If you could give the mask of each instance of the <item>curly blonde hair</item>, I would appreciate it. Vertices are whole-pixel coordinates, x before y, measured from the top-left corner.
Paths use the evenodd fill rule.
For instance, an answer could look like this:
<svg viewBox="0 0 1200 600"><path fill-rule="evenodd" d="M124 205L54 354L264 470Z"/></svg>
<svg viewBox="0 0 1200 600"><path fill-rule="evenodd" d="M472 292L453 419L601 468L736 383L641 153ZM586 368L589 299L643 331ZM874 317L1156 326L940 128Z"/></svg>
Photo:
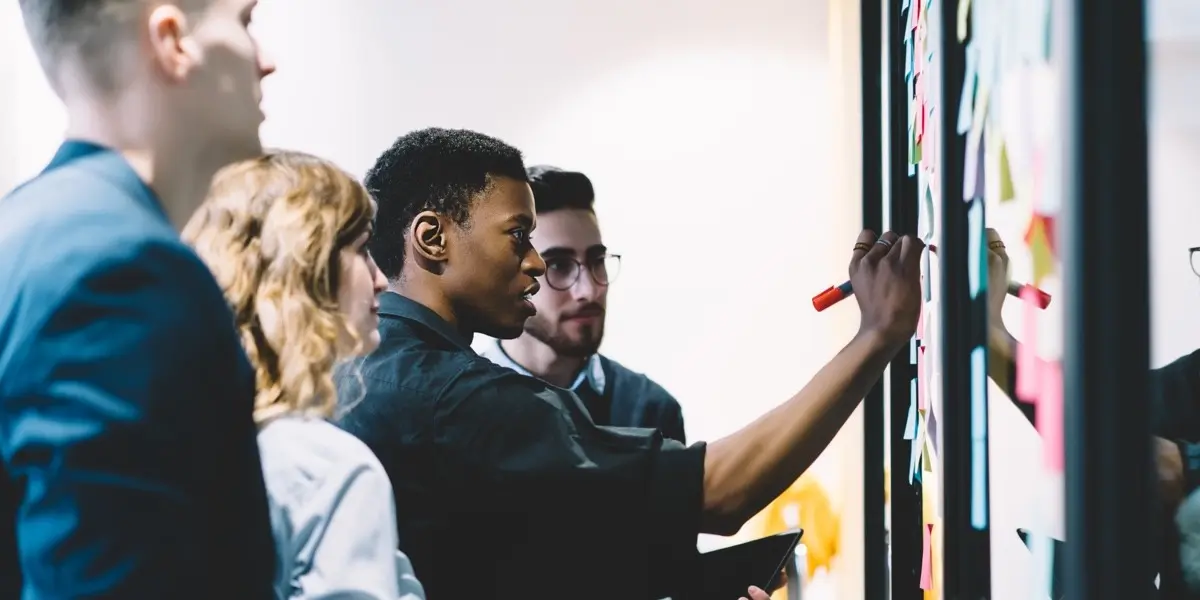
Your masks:
<svg viewBox="0 0 1200 600"><path fill-rule="evenodd" d="M360 352L363 342L342 315L337 300L341 250L370 229L377 207L367 191L351 176L328 161L300 152L272 151L263 156L227 167L218 173L206 200L184 229L183 236L212 270L232 307L245 349L256 371L257 389L254 418L260 425L282 414L299 413L330 417L337 404L333 373L335 364Z"/></svg>

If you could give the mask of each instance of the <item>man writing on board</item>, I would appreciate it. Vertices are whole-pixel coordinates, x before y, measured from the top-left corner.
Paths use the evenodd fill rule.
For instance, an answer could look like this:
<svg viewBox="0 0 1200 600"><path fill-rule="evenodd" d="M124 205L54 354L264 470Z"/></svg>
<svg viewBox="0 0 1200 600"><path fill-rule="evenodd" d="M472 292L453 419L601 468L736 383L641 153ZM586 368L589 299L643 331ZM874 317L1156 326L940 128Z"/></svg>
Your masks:
<svg viewBox="0 0 1200 600"><path fill-rule="evenodd" d="M394 484L401 543L433 598L502 597L655 598L677 594L691 578L698 532L730 535L781 492L815 461L916 328L921 300L919 263L923 244L915 238L864 231L850 249L850 275L861 310L860 332L793 397L736 433L712 443L686 447L650 429L618 430L594 425L575 393L496 365L470 350L475 332L506 340L520 335L534 308L529 300L547 266L530 242L538 223L521 153L501 141L475 132L428 129L401 136L378 160L365 180L380 205L370 249L392 284L380 301L382 346L361 365L360 375L341 378L339 397L358 400L341 423L375 450ZM714 241L753 260L754 228L732 227Z"/></svg>

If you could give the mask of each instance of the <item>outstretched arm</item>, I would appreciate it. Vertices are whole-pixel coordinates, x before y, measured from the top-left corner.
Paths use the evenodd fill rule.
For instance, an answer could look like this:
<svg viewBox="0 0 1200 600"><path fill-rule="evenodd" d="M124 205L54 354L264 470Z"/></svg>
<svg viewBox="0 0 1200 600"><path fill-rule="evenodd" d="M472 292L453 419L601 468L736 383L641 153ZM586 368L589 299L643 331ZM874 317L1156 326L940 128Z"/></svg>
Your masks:
<svg viewBox="0 0 1200 600"><path fill-rule="evenodd" d="M851 281L863 315L860 333L822 369L794 397L741 430L709 445L704 466L703 532L731 535L743 524L787 488L818 458L878 379L893 356L908 342L914 334L921 305L920 260L924 245L914 237L899 238L892 232L885 233L880 244L869 230L860 235L850 266Z"/></svg>

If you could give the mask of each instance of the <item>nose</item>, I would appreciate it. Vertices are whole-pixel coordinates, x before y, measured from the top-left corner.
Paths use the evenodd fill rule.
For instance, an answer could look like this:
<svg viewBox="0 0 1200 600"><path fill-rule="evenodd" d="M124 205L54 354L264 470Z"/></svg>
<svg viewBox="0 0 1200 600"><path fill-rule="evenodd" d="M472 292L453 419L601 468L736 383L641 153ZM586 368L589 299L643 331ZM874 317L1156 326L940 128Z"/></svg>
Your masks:
<svg viewBox="0 0 1200 600"><path fill-rule="evenodd" d="M276 64L272 56L271 56L264 50L260 46L258 50L258 66L260 73L260 78L264 78L270 75L276 71Z"/></svg>
<svg viewBox="0 0 1200 600"><path fill-rule="evenodd" d="M571 292L576 300L587 302L593 301L597 299L603 286L597 285L586 267L581 269L579 276L575 283L571 288Z"/></svg>
<svg viewBox="0 0 1200 600"><path fill-rule="evenodd" d="M386 291L388 283L386 276L382 272L382 271L375 262L372 257L370 263L373 282L373 288L376 296Z"/></svg>
<svg viewBox="0 0 1200 600"><path fill-rule="evenodd" d="M537 278L543 276L546 272L547 267L543 258L537 250L531 248L524 258L521 265L521 271L532 278Z"/></svg>

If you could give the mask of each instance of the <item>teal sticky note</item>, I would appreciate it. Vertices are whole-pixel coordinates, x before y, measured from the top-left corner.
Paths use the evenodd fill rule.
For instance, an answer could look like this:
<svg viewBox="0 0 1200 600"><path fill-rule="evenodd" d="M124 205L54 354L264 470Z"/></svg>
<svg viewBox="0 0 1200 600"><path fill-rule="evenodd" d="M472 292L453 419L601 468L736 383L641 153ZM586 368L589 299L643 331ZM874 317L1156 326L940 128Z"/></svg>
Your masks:
<svg viewBox="0 0 1200 600"><path fill-rule="evenodd" d="M975 198L970 201L970 207L968 211L968 271L969 291L971 298L976 298L984 291L985 273L980 271L986 269L986 257L984 253L983 238L984 229L983 218L983 203L981 198Z"/></svg>

